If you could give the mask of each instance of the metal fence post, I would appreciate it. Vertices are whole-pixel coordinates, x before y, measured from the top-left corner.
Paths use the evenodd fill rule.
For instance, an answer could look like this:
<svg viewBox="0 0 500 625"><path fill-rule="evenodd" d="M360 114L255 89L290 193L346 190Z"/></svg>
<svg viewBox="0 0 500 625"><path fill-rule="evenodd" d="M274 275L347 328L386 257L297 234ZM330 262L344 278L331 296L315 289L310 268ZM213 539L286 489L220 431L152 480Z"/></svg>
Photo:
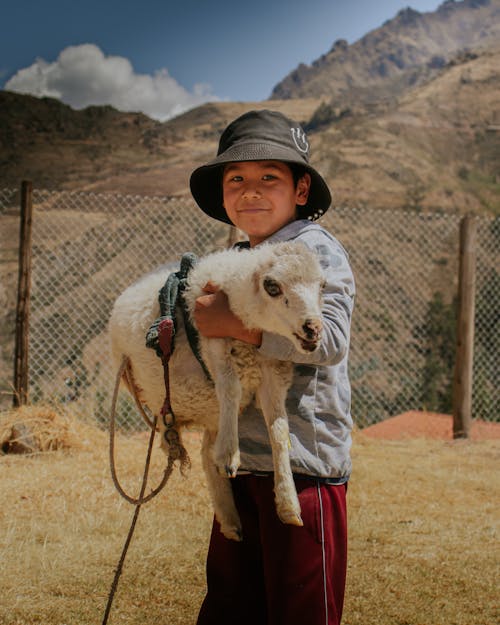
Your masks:
<svg viewBox="0 0 500 625"><path fill-rule="evenodd" d="M458 310L456 353L453 390L453 438L469 438L472 418L472 395L474 336L475 295L476 269L476 240L477 228L476 221L473 215L467 215L461 220L460 227Z"/></svg>
<svg viewBox="0 0 500 625"><path fill-rule="evenodd" d="M26 404L28 400L28 350L31 274L32 206L32 181L23 181L21 185L20 220L18 289L17 296L15 342L14 373L14 388L13 403L15 407Z"/></svg>

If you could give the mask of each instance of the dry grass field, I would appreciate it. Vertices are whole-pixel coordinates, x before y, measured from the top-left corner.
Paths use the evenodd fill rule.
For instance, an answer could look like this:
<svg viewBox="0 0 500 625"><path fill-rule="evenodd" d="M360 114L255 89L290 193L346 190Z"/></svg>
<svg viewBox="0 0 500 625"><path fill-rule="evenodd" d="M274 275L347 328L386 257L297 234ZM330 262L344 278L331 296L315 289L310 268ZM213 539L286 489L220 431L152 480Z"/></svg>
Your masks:
<svg viewBox="0 0 500 625"><path fill-rule="evenodd" d="M353 451L354 471L348 494L350 521L350 555L344 625L493 625L498 622L499 552L498 532L500 479L498 469L500 442L496 440L450 442L431 439L377 440L356 432ZM113 575L133 514L133 508L117 495L110 477L106 433L56 412L45 415L39 438L50 451L31 455L0 455L0 562L0 622L4 625L85 625L101 623ZM175 472L164 491L142 509L109 619L110 625L192 625L204 593L204 562L211 521L211 513L198 453L200 441L198 432L188 432L185 440L193 465L187 479ZM124 482L131 491L138 490L148 441L144 434L118 439L118 466ZM4 441L11 424L18 419L29 424L32 413L0 413L0 435ZM160 479L165 457L158 451L153 458L152 483Z"/></svg>

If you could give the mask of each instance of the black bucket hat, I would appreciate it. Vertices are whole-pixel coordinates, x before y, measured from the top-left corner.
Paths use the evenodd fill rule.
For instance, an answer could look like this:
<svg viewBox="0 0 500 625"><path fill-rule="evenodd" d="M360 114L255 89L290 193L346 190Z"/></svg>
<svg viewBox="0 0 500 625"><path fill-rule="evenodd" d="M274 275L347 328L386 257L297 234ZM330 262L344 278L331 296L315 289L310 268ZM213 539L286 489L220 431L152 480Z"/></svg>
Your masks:
<svg viewBox="0 0 500 625"><path fill-rule="evenodd" d="M328 186L322 177L309 163L309 144L305 133L299 124L289 119L279 112L267 110L258 110L245 113L230 124L222 133L216 158L193 171L190 180L190 186L192 194L197 203L206 214L225 223L231 223L223 207L222 184L222 172L225 164L232 162L267 160L275 160L302 166L311 176L311 185L307 204L300 207L300 217L315 220L327 211L331 202L331 196Z"/></svg>

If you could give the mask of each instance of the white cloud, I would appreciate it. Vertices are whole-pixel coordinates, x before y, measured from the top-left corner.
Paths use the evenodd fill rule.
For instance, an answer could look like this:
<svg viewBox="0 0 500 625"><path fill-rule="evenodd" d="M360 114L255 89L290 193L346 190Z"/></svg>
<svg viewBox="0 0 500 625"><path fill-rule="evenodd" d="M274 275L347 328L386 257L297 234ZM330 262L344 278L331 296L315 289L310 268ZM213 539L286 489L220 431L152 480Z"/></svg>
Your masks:
<svg viewBox="0 0 500 625"><path fill-rule="evenodd" d="M200 104L219 99L212 93L209 85L197 84L191 93L183 87L163 68L152 75L144 74L136 74L129 60L118 56L105 56L98 46L90 43L64 48L55 62L51 63L39 58L29 67L20 70L5 83L4 89L37 96L47 96L57 98L76 109L80 109L90 105L98 105L109 104L122 111L140 111L151 117L162 121Z"/></svg>

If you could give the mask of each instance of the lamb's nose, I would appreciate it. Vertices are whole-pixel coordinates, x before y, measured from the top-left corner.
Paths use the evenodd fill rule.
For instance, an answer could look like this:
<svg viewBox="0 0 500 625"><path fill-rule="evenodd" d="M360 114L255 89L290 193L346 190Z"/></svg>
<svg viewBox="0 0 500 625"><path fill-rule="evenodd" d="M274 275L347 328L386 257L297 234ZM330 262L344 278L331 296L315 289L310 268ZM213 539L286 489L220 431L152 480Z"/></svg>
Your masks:
<svg viewBox="0 0 500 625"><path fill-rule="evenodd" d="M312 320L308 319L303 325L302 328L306 337L310 340L318 337L321 330L321 322L318 320Z"/></svg>

